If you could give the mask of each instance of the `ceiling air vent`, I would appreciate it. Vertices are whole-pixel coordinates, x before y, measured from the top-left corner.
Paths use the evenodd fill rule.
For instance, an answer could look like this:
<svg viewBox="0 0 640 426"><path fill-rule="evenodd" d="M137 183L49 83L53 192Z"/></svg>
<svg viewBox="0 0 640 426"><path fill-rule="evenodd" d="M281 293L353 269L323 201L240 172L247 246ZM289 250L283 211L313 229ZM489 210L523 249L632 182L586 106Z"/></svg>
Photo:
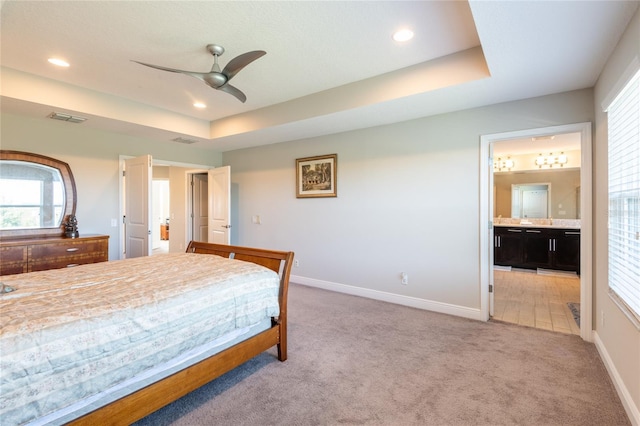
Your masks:
<svg viewBox="0 0 640 426"><path fill-rule="evenodd" d="M54 112L48 116L49 118L74 123L81 123L87 120L86 118L71 115L62 113Z"/></svg>
<svg viewBox="0 0 640 426"><path fill-rule="evenodd" d="M189 139L186 138L178 137L171 140L171 141L184 144L193 144L199 141L195 140Z"/></svg>

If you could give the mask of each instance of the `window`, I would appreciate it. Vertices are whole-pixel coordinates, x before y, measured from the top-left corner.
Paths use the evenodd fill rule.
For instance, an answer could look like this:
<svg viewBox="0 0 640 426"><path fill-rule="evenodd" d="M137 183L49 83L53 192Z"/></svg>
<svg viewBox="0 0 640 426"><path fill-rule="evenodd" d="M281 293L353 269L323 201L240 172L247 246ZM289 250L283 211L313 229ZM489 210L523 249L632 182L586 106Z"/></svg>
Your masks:
<svg viewBox="0 0 640 426"><path fill-rule="evenodd" d="M609 286L614 295L614 300L621 303L637 321L640 321L640 71L636 71L631 79L608 107L608 181L609 220L608 227L609 232L608 243Z"/></svg>

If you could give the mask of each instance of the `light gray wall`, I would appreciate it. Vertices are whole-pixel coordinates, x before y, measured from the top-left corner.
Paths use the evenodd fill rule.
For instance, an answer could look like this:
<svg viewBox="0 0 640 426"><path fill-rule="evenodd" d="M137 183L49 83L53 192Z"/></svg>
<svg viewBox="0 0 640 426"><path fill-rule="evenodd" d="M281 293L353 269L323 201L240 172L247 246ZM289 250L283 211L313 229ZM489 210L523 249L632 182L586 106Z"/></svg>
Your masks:
<svg viewBox="0 0 640 426"><path fill-rule="evenodd" d="M110 260L119 258L118 236L121 224L119 209L119 155L135 156L151 154L155 159L203 165L219 166L221 162L221 154L190 147L186 150L184 145L170 142L155 141L108 132L92 130L79 124L74 124L45 119L33 119L3 113L1 116L0 149L31 152L59 159L69 164L75 179L78 200L76 212L80 233L89 234L104 234L110 236L109 253ZM117 219L118 227L111 227L111 219Z"/></svg>
<svg viewBox="0 0 640 426"><path fill-rule="evenodd" d="M223 154L223 164L231 166L233 207L236 214L231 242L244 245L294 250L300 263L292 272L297 277L342 285L359 287L442 304L474 309L480 309L479 242L479 189L480 135L593 120L593 99L591 89L572 92L435 116L401 123L328 136L230 152ZM332 153L338 153L338 198L295 199L295 158ZM409 273L409 285L400 285L400 272ZM260 215L262 224L251 224L252 215Z"/></svg>
<svg viewBox="0 0 640 426"><path fill-rule="evenodd" d="M627 407L634 405L630 410L635 414L635 424L640 424L640 332L612 301L608 293L608 234L607 230L608 184L607 116L602 109L602 103L611 92L632 61L640 59L640 9L635 14L616 48L609 59L594 89L596 126L594 152L594 199L593 217L594 221L594 326L596 333L596 342L606 358L610 359L614 371L624 383L632 402L627 402Z"/></svg>

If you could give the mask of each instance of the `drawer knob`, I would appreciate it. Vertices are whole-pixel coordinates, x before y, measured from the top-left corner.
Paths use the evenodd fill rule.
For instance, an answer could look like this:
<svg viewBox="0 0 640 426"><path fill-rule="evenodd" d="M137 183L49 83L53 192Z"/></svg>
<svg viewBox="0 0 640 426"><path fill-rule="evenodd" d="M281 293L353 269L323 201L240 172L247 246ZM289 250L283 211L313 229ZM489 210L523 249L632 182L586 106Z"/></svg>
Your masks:
<svg viewBox="0 0 640 426"><path fill-rule="evenodd" d="M79 250L79 248L69 248L65 250L68 252L74 252Z"/></svg>
<svg viewBox="0 0 640 426"><path fill-rule="evenodd" d="M69 264L65 267L69 268L78 266L80 265L76 263L74 264Z"/></svg>

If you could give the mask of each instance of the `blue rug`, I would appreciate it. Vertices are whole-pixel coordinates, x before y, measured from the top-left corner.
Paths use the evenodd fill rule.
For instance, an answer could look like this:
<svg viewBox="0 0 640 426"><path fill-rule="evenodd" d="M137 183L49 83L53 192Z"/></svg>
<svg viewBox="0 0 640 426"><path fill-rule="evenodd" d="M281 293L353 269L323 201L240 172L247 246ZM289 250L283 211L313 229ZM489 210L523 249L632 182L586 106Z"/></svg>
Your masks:
<svg viewBox="0 0 640 426"><path fill-rule="evenodd" d="M570 302L567 303L567 304L572 313L573 317L579 327L580 325L580 303Z"/></svg>

